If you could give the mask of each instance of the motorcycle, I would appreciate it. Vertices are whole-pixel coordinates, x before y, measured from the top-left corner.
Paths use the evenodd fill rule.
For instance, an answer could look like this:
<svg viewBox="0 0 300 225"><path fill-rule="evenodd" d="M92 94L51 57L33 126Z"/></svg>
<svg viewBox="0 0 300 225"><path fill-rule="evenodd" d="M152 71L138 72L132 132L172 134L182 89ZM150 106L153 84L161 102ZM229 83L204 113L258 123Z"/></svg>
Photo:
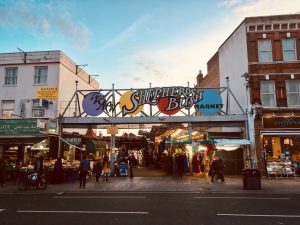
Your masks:
<svg viewBox="0 0 300 225"><path fill-rule="evenodd" d="M39 175L35 172L31 173L29 173L26 171L25 170L25 174L19 178L18 178L17 182L17 186L20 190L24 190L28 189L29 186L33 186L37 188L38 189L42 190L46 189L47 185L47 179L45 173L43 173Z"/></svg>

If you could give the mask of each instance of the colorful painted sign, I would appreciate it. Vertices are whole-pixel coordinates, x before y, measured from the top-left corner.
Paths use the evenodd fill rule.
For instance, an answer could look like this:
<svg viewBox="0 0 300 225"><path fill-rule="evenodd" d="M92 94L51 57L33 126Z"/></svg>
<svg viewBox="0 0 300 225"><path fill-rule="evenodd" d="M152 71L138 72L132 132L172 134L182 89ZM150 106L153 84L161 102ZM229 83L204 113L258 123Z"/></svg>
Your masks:
<svg viewBox="0 0 300 225"><path fill-rule="evenodd" d="M215 114L221 110L223 108L222 99L219 93L212 89L205 89L203 92L203 99L197 102L196 104L197 110L206 115L211 115Z"/></svg>
<svg viewBox="0 0 300 225"><path fill-rule="evenodd" d="M209 115L215 114L221 110L223 106L221 97L219 93L211 89L207 89L200 91L195 88L183 87L178 86L174 87L160 87L127 91L121 96L119 102L113 102L110 96L106 96L99 92L92 92L85 95L82 105L86 114L92 116L97 116L104 112L108 113L115 109L118 104L123 116L127 115L132 116L139 114L142 111L145 104L152 105L156 105L161 113L168 115L174 115L182 109L189 109L195 105L196 105L196 109L204 114Z"/></svg>

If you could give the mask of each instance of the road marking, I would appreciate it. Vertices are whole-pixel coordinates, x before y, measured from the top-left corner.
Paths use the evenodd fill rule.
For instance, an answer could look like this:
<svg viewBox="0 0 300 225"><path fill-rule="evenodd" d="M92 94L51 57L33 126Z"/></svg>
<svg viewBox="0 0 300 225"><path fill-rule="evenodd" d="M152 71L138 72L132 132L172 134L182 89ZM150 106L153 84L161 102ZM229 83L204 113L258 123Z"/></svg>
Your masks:
<svg viewBox="0 0 300 225"><path fill-rule="evenodd" d="M0 195L12 195L14 193L0 193Z"/></svg>
<svg viewBox="0 0 300 225"><path fill-rule="evenodd" d="M300 215L267 215L251 214L216 214L219 216L228 216L243 217L275 217L290 218L300 218Z"/></svg>
<svg viewBox="0 0 300 225"><path fill-rule="evenodd" d="M61 195L65 193L63 192L58 192L57 195Z"/></svg>
<svg viewBox="0 0 300 225"><path fill-rule="evenodd" d="M52 198L59 199L108 199L112 198L117 199L143 199L147 197L145 196L55 196Z"/></svg>
<svg viewBox="0 0 300 225"><path fill-rule="evenodd" d="M239 197L226 197L222 196L218 197L217 196L215 197L193 197L196 199L254 199L258 200L256 199L260 200L258 199L265 200L289 200L292 198L283 198L277 197L279 198L263 197L241 197L243 196Z"/></svg>
<svg viewBox="0 0 300 225"><path fill-rule="evenodd" d="M149 214L149 212L134 212L116 211L42 211L24 210L18 210L15 212L20 213L61 213L78 214Z"/></svg>
<svg viewBox="0 0 300 225"><path fill-rule="evenodd" d="M0 212L4 211L6 209L0 209Z"/></svg>
<svg viewBox="0 0 300 225"><path fill-rule="evenodd" d="M64 192L64 194L100 194L125 194L123 193L128 194L204 194L207 192L199 191L99 191L95 192L95 191L84 192L76 191L76 192L71 191L69 192Z"/></svg>

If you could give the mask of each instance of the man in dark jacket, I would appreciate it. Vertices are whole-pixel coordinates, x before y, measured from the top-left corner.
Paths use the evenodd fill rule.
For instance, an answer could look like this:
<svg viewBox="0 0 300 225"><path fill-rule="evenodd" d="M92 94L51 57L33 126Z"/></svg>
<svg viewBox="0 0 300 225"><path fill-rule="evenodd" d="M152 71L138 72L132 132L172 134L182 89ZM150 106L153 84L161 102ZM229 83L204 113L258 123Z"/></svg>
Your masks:
<svg viewBox="0 0 300 225"><path fill-rule="evenodd" d="M83 154L82 159L80 162L80 189L81 187L85 188L86 182L86 178L88 171L90 168L90 164L89 159L88 161L85 155L84 156Z"/></svg>
<svg viewBox="0 0 300 225"><path fill-rule="evenodd" d="M130 178L133 178L133 167L136 165L137 161L135 158L134 154L133 152L129 158L128 157L129 164L130 174Z"/></svg>
<svg viewBox="0 0 300 225"><path fill-rule="evenodd" d="M220 157L216 162L217 175L217 179L215 180L221 179L222 183L223 182L225 181L223 171L223 166L224 168L223 163L223 161Z"/></svg>
<svg viewBox="0 0 300 225"><path fill-rule="evenodd" d="M5 164L3 159L0 159L0 185L3 186L5 185Z"/></svg>

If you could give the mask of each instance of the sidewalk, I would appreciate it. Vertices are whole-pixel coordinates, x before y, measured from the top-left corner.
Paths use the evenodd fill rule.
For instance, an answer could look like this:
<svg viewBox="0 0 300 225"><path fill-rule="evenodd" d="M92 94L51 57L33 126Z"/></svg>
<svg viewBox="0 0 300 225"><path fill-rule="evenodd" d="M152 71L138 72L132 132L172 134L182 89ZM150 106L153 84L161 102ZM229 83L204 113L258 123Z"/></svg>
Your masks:
<svg viewBox="0 0 300 225"><path fill-rule="evenodd" d="M40 192L47 193L70 192L145 192L192 192L215 193L253 193L276 194L300 194L300 178L289 178L271 179L261 178L262 190L244 190L242 178L239 176L230 176L226 177L226 181L223 183L220 181L212 183L209 178L203 178L188 176L182 178L172 177L164 177L135 177L131 179L127 177L110 177L109 182L103 182L101 179L97 184L94 177L88 178L85 190L79 187L79 181L69 182L58 184L49 184L46 190L37 190L31 186L27 192L33 192L31 193ZM17 189L14 182L7 182L5 187L0 187L0 193L15 193L24 192Z"/></svg>

